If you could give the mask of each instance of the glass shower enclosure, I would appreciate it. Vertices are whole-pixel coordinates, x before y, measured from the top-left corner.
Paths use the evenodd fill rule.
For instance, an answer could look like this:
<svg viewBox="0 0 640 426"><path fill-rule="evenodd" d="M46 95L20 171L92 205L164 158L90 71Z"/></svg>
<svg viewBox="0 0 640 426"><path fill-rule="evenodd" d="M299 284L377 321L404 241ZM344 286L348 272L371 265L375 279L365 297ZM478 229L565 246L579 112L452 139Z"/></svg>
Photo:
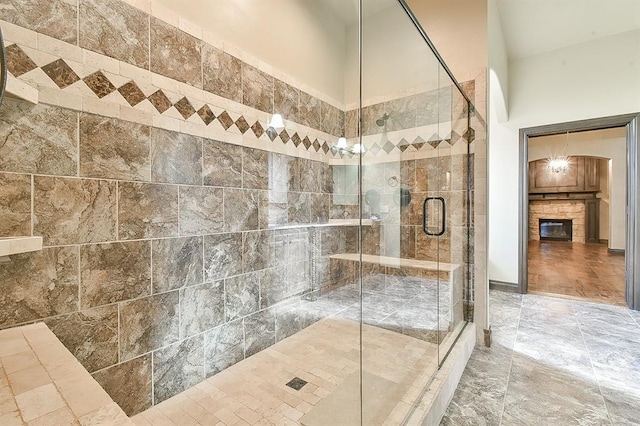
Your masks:
<svg viewBox="0 0 640 426"><path fill-rule="evenodd" d="M360 5L357 40L354 29L348 38L345 80L345 140L336 142L330 163L333 177L332 220L336 223L345 218L357 218L358 229L345 228L345 251L330 252L331 271L356 278L320 291L322 298L351 298L358 302L331 318L339 324L359 323L359 371L318 405L328 413L324 419L332 424L403 424L424 414L424 407L417 406L468 320L466 299L471 289L470 260L472 256L472 195L473 133L470 129L472 105L426 37L405 3L397 0L363 1Z"/></svg>

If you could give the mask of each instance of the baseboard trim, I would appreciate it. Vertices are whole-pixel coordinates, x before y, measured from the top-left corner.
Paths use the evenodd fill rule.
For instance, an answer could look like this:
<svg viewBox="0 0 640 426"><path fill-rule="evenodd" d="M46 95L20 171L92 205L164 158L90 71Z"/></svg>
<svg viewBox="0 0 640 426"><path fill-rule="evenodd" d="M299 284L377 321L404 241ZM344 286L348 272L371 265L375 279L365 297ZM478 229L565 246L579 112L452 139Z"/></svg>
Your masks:
<svg viewBox="0 0 640 426"><path fill-rule="evenodd" d="M606 239L599 239L599 243L602 244L608 244L608 240Z"/></svg>
<svg viewBox="0 0 640 426"><path fill-rule="evenodd" d="M506 282L495 280L489 280L489 285L490 289L492 289L505 292L518 293L519 291L519 287L517 283Z"/></svg>
<svg viewBox="0 0 640 426"><path fill-rule="evenodd" d="M624 256L625 254L625 250L623 249L614 249L608 248L608 253L612 255L619 255Z"/></svg>

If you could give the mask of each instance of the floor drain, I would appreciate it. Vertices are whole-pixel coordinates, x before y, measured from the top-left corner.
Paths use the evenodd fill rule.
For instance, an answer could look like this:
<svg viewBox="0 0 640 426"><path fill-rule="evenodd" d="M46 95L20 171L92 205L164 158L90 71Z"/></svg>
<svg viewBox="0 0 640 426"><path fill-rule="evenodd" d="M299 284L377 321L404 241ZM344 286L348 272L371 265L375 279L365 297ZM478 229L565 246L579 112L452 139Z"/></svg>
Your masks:
<svg viewBox="0 0 640 426"><path fill-rule="evenodd" d="M294 377L293 379L289 381L286 385L296 390L299 390L308 383L308 382L304 380L297 377Z"/></svg>

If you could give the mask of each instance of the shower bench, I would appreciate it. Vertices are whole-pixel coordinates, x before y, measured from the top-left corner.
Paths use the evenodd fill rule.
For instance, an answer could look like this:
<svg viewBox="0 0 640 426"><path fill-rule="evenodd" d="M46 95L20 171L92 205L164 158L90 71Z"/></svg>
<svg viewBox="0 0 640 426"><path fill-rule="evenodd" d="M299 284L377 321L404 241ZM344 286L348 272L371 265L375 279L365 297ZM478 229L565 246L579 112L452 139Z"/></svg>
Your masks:
<svg viewBox="0 0 640 426"><path fill-rule="evenodd" d="M0 424L11 424L36 423L51 425L69 424L134 426L135 425L43 322L0 331L0 402Z"/></svg>
<svg viewBox="0 0 640 426"><path fill-rule="evenodd" d="M384 270L385 280L390 276L394 277L394 283L398 283L397 277L401 276L431 279L439 278L439 289L443 289L449 293L444 302L448 302L451 314L450 320L454 325L463 318L463 269L460 264L448 263L402 258L363 254L362 256L356 253L342 253L329 256L332 261L359 263L361 259L363 264L376 265Z"/></svg>

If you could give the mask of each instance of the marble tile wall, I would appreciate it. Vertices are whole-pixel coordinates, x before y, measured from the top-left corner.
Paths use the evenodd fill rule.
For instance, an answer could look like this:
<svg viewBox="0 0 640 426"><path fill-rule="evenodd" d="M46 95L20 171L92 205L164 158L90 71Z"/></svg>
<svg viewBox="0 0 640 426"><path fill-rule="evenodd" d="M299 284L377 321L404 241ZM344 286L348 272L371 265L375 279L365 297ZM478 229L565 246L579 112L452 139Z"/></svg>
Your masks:
<svg viewBox="0 0 640 426"><path fill-rule="evenodd" d="M0 268L0 328L43 319L129 415L135 413L309 325L315 319L299 315L295 297L354 282L358 274L353 262L329 260L331 254L358 251L356 227L314 227L331 219L357 215L358 205L332 205L333 183L329 148L336 136L355 136L358 114L336 107L337 103L281 75L270 75L260 63L248 63L203 40L197 31L185 31L123 1L8 0L0 22L8 42L9 72L38 89L41 102L35 106L8 99L0 112L0 236L42 234L46 248L41 252L13 257L11 265ZM453 123L450 137L433 139L430 126L444 119L432 110L429 92L364 108L364 136L378 138L374 121L381 112L390 111L392 143L368 150L367 155L405 155L422 150L433 158L436 147L462 151L461 140L473 141L473 133L464 134ZM420 241L414 208L397 213L402 249L385 243L393 238L390 227L373 227L363 232L365 253L427 259L434 251ZM401 178L423 195L431 188L411 177L425 160L418 158L402 163ZM282 112L288 127L274 136L265 132L270 112ZM419 136L401 133L420 129ZM444 103L447 94L435 93ZM454 98L447 103L456 111Z"/></svg>
<svg viewBox="0 0 640 426"><path fill-rule="evenodd" d="M0 328L43 320L129 415L136 413L175 394L238 361L257 352L311 324L312 318L301 318L294 307L303 294L355 280L355 268L330 266L328 256L344 249L347 236L339 227L328 226L332 177L327 163L250 148L103 116L47 105L26 106L25 102L7 99L0 109L1 158L0 173L0 236L43 235L45 248L39 252L13 256L10 264L0 267ZM321 231L324 239L315 238Z"/></svg>

